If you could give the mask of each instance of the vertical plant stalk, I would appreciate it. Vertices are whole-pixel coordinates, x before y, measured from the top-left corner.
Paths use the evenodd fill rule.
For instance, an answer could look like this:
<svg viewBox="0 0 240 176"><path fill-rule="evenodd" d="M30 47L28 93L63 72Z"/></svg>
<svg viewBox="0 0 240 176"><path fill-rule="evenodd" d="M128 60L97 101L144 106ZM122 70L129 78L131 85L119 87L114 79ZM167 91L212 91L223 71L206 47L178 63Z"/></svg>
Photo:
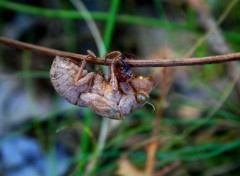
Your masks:
<svg viewBox="0 0 240 176"><path fill-rule="evenodd" d="M110 48L110 45L114 29L115 23L116 25L116 20L118 9L120 4L120 0L113 0L112 4L111 5L110 11L110 15L107 21L106 30L105 28L104 37L104 42L107 52Z"/></svg>
<svg viewBox="0 0 240 176"><path fill-rule="evenodd" d="M156 157L157 150L159 146L159 142L157 137L159 136L159 132L161 127L161 121L163 112L165 108L166 102L166 97L169 89L171 85L170 72L173 70L170 68L163 68L163 69L159 71L161 83L160 86L161 93L159 97L158 98L158 103L156 117L154 120L152 134L153 141L147 145L147 158L145 172L146 175L149 176L153 175L154 171L154 167L156 162L155 155ZM168 57L168 51L166 47L165 52L161 53L166 56L163 57Z"/></svg>
<svg viewBox="0 0 240 176"><path fill-rule="evenodd" d="M90 13L82 2L81 0L70 0L72 3L83 16L83 17L87 24L92 34L98 49L99 53L101 57L105 55L106 53L106 48L103 42L103 40L97 26Z"/></svg>

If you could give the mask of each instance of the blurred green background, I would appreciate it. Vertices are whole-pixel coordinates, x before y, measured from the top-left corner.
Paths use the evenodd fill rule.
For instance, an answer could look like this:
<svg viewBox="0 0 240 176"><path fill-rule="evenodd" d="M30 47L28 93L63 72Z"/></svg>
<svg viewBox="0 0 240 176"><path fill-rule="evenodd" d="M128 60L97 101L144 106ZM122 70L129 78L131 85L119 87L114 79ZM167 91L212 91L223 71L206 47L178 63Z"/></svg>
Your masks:
<svg viewBox="0 0 240 176"><path fill-rule="evenodd" d="M149 101L155 106L155 110L147 104L139 109L122 121L110 120L99 116L87 108L80 108L69 104L56 93L51 84L49 77L49 72L53 58L43 55L0 45L0 176L44 175L113 175L132 176L157 175L173 175L236 176L240 174L240 70L239 62L235 62L212 65L165 68L133 68L135 75L153 76L156 84ZM50 0L14 0L0 0L0 31L2 36L42 46L75 53L86 54L86 50L90 49L99 56L103 56L108 52L116 50L135 54L137 59L157 59L193 57L200 57L240 51L240 4L239 0L150 0L114 0L110 1L96 0L72 0L68 1ZM107 67L102 67L105 73L109 73ZM93 66L88 68L94 70Z"/></svg>

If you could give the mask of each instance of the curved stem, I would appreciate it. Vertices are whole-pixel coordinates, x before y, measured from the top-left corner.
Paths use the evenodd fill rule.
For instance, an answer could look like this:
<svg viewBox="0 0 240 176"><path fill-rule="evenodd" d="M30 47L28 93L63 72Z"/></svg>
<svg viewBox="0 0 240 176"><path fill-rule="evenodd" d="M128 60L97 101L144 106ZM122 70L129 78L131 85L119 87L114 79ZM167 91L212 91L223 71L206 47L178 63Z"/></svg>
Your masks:
<svg viewBox="0 0 240 176"><path fill-rule="evenodd" d="M233 53L221 55L214 56L200 57L185 58L165 59L160 59L138 60L128 60L126 61L130 66L135 67L167 67L180 66L201 65L226 62L240 60L240 52L236 53ZM84 59L88 55L83 55L67 52L51 49L44 47L30 44L10 39L4 37L0 37L0 43L13 47L29 50L41 53L42 54L54 56L59 56L72 59L76 61L80 61ZM104 65L110 65L112 61L108 60L105 62L104 58L99 58L95 59L86 59L86 61L93 64Z"/></svg>

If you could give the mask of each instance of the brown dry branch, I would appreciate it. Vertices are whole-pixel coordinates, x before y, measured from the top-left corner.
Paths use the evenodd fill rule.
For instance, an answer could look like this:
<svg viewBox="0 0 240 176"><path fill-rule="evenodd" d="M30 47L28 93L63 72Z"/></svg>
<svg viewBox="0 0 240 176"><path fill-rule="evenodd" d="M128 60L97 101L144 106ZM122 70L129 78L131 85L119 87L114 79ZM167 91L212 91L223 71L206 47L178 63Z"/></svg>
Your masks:
<svg viewBox="0 0 240 176"><path fill-rule="evenodd" d="M147 155L146 166L145 170L145 174L146 176L150 176L152 175L154 171L155 163L156 162L155 159L156 153L158 149L158 139L154 139L154 141L153 141L147 145L146 151Z"/></svg>
<svg viewBox="0 0 240 176"><path fill-rule="evenodd" d="M231 53L229 54L220 55L216 56L201 57L195 58L197 57L187 58L165 59L142 60L130 60L126 61L130 66L135 67L166 67L179 66L200 65L218 63L240 60L240 53ZM13 47L34 51L42 54L54 56L58 56L68 58L77 61L81 61L85 59L87 55L83 55L66 52L48 48L31 44L26 43L15 40L9 39L4 37L0 37L0 43ZM101 65L109 65L111 64L111 60L106 60L106 63L104 58L98 58L96 59L87 59L85 60L89 63Z"/></svg>
<svg viewBox="0 0 240 176"><path fill-rule="evenodd" d="M173 69L171 68L164 68L160 70L159 71L159 77L161 81L160 87L161 93L159 97L158 96L158 101L156 109L157 109L156 113L156 117L153 124L152 136L154 140L147 146L147 158L145 171L146 175L151 175L154 173L154 169L156 161L156 160L155 156L159 146L159 141L157 137L159 133L161 126L161 121L163 113L166 107L167 102L166 98L169 90L171 86ZM160 53L157 53L157 56L161 58L167 58L171 55L171 51L167 45L160 50Z"/></svg>

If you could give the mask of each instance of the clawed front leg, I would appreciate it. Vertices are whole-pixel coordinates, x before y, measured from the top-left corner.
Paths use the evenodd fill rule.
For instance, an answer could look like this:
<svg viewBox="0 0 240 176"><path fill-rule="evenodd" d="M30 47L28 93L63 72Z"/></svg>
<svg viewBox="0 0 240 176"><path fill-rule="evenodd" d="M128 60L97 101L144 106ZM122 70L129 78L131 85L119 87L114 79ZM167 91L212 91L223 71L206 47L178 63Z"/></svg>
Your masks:
<svg viewBox="0 0 240 176"><path fill-rule="evenodd" d="M87 50L88 55L84 59L81 64L80 68L77 75L75 79L75 86L80 79L81 79L83 71L86 66L87 61L86 61L88 58L95 59L97 58L95 54L90 50ZM96 69L99 73L100 70L98 66L96 66Z"/></svg>
<svg viewBox="0 0 240 176"><path fill-rule="evenodd" d="M96 55L90 50L87 50L88 55L87 58L96 59L97 59ZM100 73L100 70L99 65L95 65L96 72L99 73Z"/></svg>
<svg viewBox="0 0 240 176"><path fill-rule="evenodd" d="M86 63L86 57L82 62L77 75L75 79L75 85L77 85L77 82L81 79L83 71L86 66L87 61Z"/></svg>
<svg viewBox="0 0 240 176"><path fill-rule="evenodd" d="M115 69L115 65L116 59L117 59L119 58L114 58L112 62L110 67L111 77L110 84L113 91L116 92L118 91L118 82L117 78L115 74L115 70L113 69Z"/></svg>
<svg viewBox="0 0 240 176"><path fill-rule="evenodd" d="M106 60L109 58L113 58L111 59L118 58L123 54L119 51L113 51L109 53L104 56L104 61L106 64Z"/></svg>
<svg viewBox="0 0 240 176"><path fill-rule="evenodd" d="M111 78L110 83L111 87L114 92L118 91L118 82L117 78L115 74L115 63L122 55L123 54L119 51L113 51L105 55L106 56L104 58L106 63L107 58L113 58L113 60L110 67Z"/></svg>

